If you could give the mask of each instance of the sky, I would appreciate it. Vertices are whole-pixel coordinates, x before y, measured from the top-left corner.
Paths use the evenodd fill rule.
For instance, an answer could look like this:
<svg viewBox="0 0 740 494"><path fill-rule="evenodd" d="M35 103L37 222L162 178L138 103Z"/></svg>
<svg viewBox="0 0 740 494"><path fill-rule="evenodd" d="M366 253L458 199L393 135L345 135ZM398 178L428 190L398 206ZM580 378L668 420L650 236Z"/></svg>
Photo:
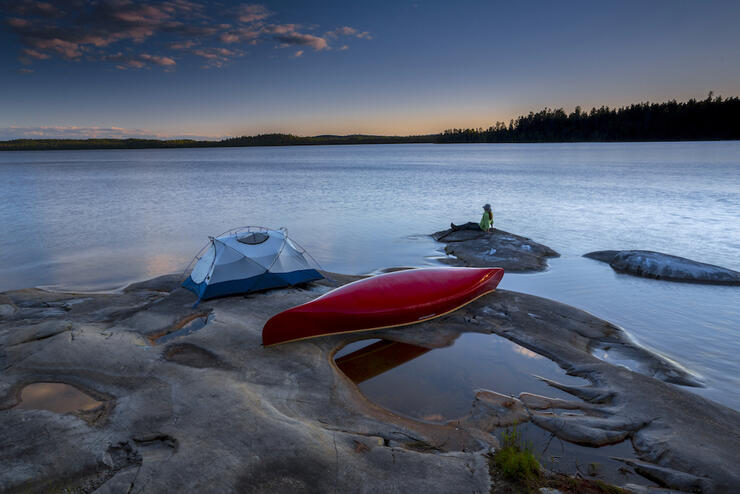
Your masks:
<svg viewBox="0 0 740 494"><path fill-rule="evenodd" d="M273 132L310 135L354 133L396 135L437 133L449 128L485 127L541 108L612 106L648 101L703 99L709 91L728 97L740 95L740 3L736 1L440 1L269 1L258 3L187 0L68 0L64 1L0 0L0 138L173 137L217 138Z"/></svg>

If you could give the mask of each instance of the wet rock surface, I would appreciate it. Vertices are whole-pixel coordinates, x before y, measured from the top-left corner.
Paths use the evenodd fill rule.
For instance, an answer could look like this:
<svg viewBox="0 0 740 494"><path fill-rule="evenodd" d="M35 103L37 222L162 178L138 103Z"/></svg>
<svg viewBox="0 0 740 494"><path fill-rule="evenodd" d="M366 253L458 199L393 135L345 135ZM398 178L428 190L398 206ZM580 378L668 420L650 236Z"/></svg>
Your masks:
<svg viewBox="0 0 740 494"><path fill-rule="evenodd" d="M639 250L627 250L621 251L607 250L588 253L583 256L607 263L616 271L642 277L672 281L725 285L740 285L740 272L709 264L699 262L684 258L658 252Z"/></svg>
<svg viewBox="0 0 740 494"><path fill-rule="evenodd" d="M193 294L177 287L177 277L163 277L132 286L118 294L81 295L22 290L4 294L17 310L0 320L0 471L0 491L18 492L68 489L83 492L170 492L174 491L287 492L302 490L349 492L489 492L490 482L486 453L498 445L492 431L503 424L528 420L562 438L593 446L631 439L638 457L624 459L625 464L674 489L722 492L739 483L740 414L664 381L692 383L692 375L633 344L621 329L574 308L537 297L497 290L448 316L410 327L326 337L262 349L260 328L274 313L309 300L354 277L330 274L330 280L308 286L206 301L193 310ZM572 401L525 394L511 397L480 389L467 417L444 424L429 424L393 414L366 399L336 367L332 354L346 343L369 336L435 348L448 345L462 332L495 333L548 357L572 374L589 380L591 386L573 387L549 383L574 395ZM22 387L33 382L65 382L107 402L106 414L91 422L78 415L16 408ZM592 355L593 347L606 345L632 348L646 375L601 361ZM207 312L207 324L159 345L156 335L168 334ZM69 310L47 312L66 305Z"/></svg>
<svg viewBox="0 0 740 494"><path fill-rule="evenodd" d="M487 232L471 230L454 230L449 229L433 233L432 237L437 241L445 244L445 253L453 257L441 259L444 263L456 266L477 266L481 267L490 266L502 267L507 271L516 272L541 271L547 269L547 258L559 257L558 253L546 246L527 238L497 229L492 232Z"/></svg>

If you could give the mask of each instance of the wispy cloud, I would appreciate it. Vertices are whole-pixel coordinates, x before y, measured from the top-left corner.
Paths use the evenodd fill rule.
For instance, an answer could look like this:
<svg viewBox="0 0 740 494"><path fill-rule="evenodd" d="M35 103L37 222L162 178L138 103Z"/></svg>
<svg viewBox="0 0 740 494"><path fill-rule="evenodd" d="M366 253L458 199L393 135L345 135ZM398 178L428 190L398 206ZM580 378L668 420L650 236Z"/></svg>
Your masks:
<svg viewBox="0 0 740 494"><path fill-rule="evenodd" d="M121 70L132 69L139 69L151 66L157 66L165 68L167 70L172 70L176 65L176 61L170 57L143 53L131 55L119 53L106 56L106 60L116 62L116 68Z"/></svg>
<svg viewBox="0 0 740 494"><path fill-rule="evenodd" d="M245 54L235 46L254 46L266 41L277 42L276 48L310 48L316 51L329 51L335 41L340 49L346 49L348 43L339 40L350 38L372 39L371 33L348 26L341 26L319 35L317 26L276 22L278 14L259 4L242 4L227 10L211 2L184 0L55 0L48 1L26 0L0 0L0 6L5 15L4 23L18 38L21 44L19 60L26 65L53 58L77 61L109 61L119 68L138 68L156 66L171 70L176 66L179 58L191 57L207 60L206 67L220 67Z"/></svg>
<svg viewBox="0 0 740 494"><path fill-rule="evenodd" d="M361 32L354 28L347 26L343 26L330 31L327 31L325 35L330 38L337 38L341 36L352 37L363 39L373 39L372 35L367 31Z"/></svg>
<svg viewBox="0 0 740 494"><path fill-rule="evenodd" d="M251 5L243 5L237 8L238 17L237 18L239 22L249 24L261 21L271 16L272 12L262 5L256 4Z"/></svg>
<svg viewBox="0 0 740 494"><path fill-rule="evenodd" d="M219 47L212 47L214 48L197 49L192 51L193 54L206 60L204 67L214 67L219 68L225 65L233 58L243 56L243 52L236 50Z"/></svg>
<svg viewBox="0 0 740 494"><path fill-rule="evenodd" d="M280 47L301 46L308 46L317 51L329 49L329 45L326 39L315 35L296 32L289 32L285 34L277 34L273 37L281 43Z"/></svg>
<svg viewBox="0 0 740 494"><path fill-rule="evenodd" d="M100 138L138 138L151 139L184 138L210 140L218 138L211 136L204 136L183 134L179 135L163 134L144 129L117 127L54 126L26 127L13 127L0 128L0 140L23 139L77 139Z"/></svg>

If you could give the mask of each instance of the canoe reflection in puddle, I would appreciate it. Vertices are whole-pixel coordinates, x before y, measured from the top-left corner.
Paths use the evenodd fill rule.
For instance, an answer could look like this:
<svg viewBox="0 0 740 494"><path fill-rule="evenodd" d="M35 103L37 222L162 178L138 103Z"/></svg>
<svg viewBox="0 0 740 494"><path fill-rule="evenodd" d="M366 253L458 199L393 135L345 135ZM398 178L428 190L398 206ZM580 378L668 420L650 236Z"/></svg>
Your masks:
<svg viewBox="0 0 740 494"><path fill-rule="evenodd" d="M355 383L359 384L397 367L430 351L432 349L406 343L386 340L379 340L349 354L338 357L335 361L340 370ZM366 344L368 340L361 340L360 343Z"/></svg>
<svg viewBox="0 0 740 494"><path fill-rule="evenodd" d="M450 346L432 349L406 343L374 339L366 339L353 342L340 349L335 355L336 366L356 384L367 398L395 413L431 423L443 423L466 416L470 412L478 391L485 389L513 397L525 392L572 401L577 399L568 393L551 387L535 376L541 376L564 384L578 386L591 384L586 380L568 375L554 362L537 353L496 335L464 333ZM598 448L582 446L562 441L534 424L526 422L518 426L526 440L531 442L544 468L565 473L587 476L593 470L599 478L619 484L631 481L646 484L645 480L609 457L635 457L630 441ZM497 430L499 438L505 429Z"/></svg>
<svg viewBox="0 0 740 494"><path fill-rule="evenodd" d="M516 396L523 391L557 398L574 399L570 394L551 387L534 376L541 376L569 385L588 385L589 381L568 375L554 362L532 351L499 336L475 333L464 333L450 346L432 349L411 344L374 339L356 341L345 346L335 354L336 365L354 382L368 398L397 413L418 419L439 422L460 418L468 413L475 398L476 390L485 389Z"/></svg>

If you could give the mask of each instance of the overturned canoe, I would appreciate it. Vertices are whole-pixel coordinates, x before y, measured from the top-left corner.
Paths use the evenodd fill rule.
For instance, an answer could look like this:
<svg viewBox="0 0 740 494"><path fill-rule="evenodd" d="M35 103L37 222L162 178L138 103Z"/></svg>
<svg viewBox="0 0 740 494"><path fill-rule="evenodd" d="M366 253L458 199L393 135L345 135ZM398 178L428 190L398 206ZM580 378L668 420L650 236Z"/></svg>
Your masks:
<svg viewBox="0 0 740 494"><path fill-rule="evenodd" d="M272 317L263 327L262 339L265 346L327 335L379 329L418 323L447 314L494 290L503 276L504 270L500 268L430 268L400 271L371 277L348 284L331 291L310 302L291 308Z"/></svg>

